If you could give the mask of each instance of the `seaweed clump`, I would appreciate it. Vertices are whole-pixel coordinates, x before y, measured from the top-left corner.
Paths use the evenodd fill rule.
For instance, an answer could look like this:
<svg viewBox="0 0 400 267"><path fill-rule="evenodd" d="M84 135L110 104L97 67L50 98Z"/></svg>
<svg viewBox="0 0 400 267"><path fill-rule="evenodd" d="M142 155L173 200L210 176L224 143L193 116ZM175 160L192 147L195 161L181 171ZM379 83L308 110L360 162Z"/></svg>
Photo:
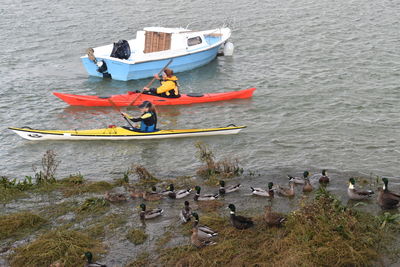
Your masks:
<svg viewBox="0 0 400 267"><path fill-rule="evenodd" d="M71 266L83 266L85 261L82 256L84 252L89 251L93 252L93 254L100 254L105 252L101 242L92 238L85 234L77 231L71 230L60 229L51 231L41 236L32 242L18 248L14 249L14 254L10 255L9 262L12 267L27 266L48 266L56 261L66 267Z"/></svg>
<svg viewBox="0 0 400 267"><path fill-rule="evenodd" d="M300 208L290 214L284 228L268 228L262 220L262 215L255 218L256 226L246 231L239 231L229 225L229 219L215 216L211 219L206 216L202 216L202 222L219 232L219 236L225 238L218 240L216 245L199 250L190 246L182 246L164 249L160 255L159 260L167 265L208 266L228 265L239 266L260 266L266 263L272 266L295 266L299 264L306 266L369 266L381 258L393 252L389 250L389 246L393 240L390 235L395 229L381 228L381 221L376 217L370 214L357 211L347 208L326 191L318 193L316 199L303 202Z"/></svg>
<svg viewBox="0 0 400 267"><path fill-rule="evenodd" d="M144 243L148 236L142 229L133 228L128 232L127 236L126 236L128 240L132 242L133 244L138 245Z"/></svg>
<svg viewBox="0 0 400 267"><path fill-rule="evenodd" d="M48 223L46 219L38 215L34 214L30 212L19 212L17 213L0 216L0 240L3 239L15 236L19 236L28 233L30 233L40 228L43 224Z"/></svg>
<svg viewBox="0 0 400 267"><path fill-rule="evenodd" d="M108 191L114 187L111 183L104 181L88 182L84 180L80 181L75 179L76 177L73 179L68 178L62 182L67 185L64 189L63 187L63 192L64 196L68 197L76 195L80 195L86 193L96 193ZM79 181L79 183L75 182Z"/></svg>
<svg viewBox="0 0 400 267"><path fill-rule="evenodd" d="M197 157L205 164L197 170L197 174L202 177L207 178L212 178L216 176L225 178L229 178L243 174L243 168L240 167L238 159L232 158L225 158L217 162L213 153L209 146L201 142L197 142L195 145L197 149Z"/></svg>
<svg viewBox="0 0 400 267"><path fill-rule="evenodd" d="M77 212L81 214L90 213L97 214L104 213L109 210L109 206L110 206L109 202L102 198L98 198L92 197L94 198L87 198L82 204L82 205L77 208Z"/></svg>
<svg viewBox="0 0 400 267"><path fill-rule="evenodd" d="M136 174L139 179L140 180L136 183L135 183L133 187L136 188L144 188L142 189L150 188L160 182L161 181L157 178L147 170L144 166L139 165L135 165L131 167L131 172Z"/></svg>

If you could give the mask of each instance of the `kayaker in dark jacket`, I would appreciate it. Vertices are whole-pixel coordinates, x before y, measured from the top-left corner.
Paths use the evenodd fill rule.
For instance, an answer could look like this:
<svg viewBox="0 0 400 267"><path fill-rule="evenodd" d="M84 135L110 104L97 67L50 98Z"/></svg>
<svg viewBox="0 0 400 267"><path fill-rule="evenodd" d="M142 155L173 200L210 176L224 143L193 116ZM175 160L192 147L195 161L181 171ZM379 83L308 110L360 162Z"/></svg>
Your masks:
<svg viewBox="0 0 400 267"><path fill-rule="evenodd" d="M157 124L157 116L156 111L154 105L152 105L152 103L148 101L144 101L141 105L138 106L143 114L139 118L135 118L125 113L122 113L125 117L134 122L141 122L140 129L141 132L152 132L157 130L156 126Z"/></svg>
<svg viewBox="0 0 400 267"><path fill-rule="evenodd" d="M157 79L160 80L161 85L157 88L151 88L145 87L143 88L144 92L147 92L151 94L156 95L163 97L175 98L180 97L179 90L178 78L174 75L172 70L168 68L166 68L163 73L161 78L156 74L153 76Z"/></svg>

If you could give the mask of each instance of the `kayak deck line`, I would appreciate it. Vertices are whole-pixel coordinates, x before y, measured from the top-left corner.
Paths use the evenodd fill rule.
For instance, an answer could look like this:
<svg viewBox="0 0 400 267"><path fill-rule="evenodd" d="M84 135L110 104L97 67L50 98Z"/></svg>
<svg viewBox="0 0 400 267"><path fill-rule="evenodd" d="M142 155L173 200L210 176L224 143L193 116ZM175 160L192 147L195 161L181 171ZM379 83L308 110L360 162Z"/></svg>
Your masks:
<svg viewBox="0 0 400 267"><path fill-rule="evenodd" d="M117 127L88 130L70 130L66 131L52 130L40 130L25 128L8 127L11 130L23 138L30 140L108 140L112 139L119 140L148 139L156 139L180 137L201 136L236 134L240 132L240 131L247 126L230 126L226 127L215 128L193 129L164 130L142 133L144 132L132 131L121 127Z"/></svg>

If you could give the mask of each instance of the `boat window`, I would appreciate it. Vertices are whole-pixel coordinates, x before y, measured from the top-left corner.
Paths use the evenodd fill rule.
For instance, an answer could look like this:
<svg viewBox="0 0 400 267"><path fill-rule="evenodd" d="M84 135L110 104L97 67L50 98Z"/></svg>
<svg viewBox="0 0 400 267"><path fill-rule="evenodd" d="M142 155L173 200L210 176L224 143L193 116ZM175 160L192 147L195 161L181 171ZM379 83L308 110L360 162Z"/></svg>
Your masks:
<svg viewBox="0 0 400 267"><path fill-rule="evenodd" d="M192 46L197 45L202 43L202 40L200 36L196 36L198 37L189 38L187 42L188 46Z"/></svg>

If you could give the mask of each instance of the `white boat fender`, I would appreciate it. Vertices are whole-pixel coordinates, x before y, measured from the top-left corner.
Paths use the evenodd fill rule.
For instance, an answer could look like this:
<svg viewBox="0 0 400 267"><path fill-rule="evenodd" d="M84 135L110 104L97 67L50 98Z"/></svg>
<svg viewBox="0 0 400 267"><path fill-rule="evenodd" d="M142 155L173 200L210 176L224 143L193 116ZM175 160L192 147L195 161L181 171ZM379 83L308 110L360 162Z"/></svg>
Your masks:
<svg viewBox="0 0 400 267"><path fill-rule="evenodd" d="M224 54L224 56L232 56L234 51L234 47L233 43L229 42L226 42L224 46L223 52Z"/></svg>

